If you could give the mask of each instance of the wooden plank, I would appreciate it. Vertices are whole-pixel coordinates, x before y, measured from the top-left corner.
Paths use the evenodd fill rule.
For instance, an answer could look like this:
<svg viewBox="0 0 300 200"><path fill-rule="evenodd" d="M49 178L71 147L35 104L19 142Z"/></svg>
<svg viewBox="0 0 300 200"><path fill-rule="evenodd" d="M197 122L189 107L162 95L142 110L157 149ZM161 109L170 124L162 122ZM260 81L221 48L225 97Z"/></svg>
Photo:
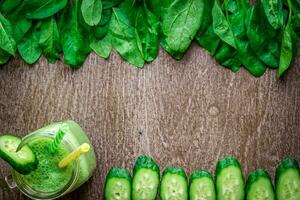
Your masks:
<svg viewBox="0 0 300 200"><path fill-rule="evenodd" d="M86 184L64 199L102 199L105 177L110 167L115 166L125 167L132 170L136 157L141 154L151 155L159 164L162 170L169 165L177 165L185 168L188 174L195 170L205 168L213 171L217 160L227 156L235 156L240 160L245 175L259 167L265 167L273 176L277 163L289 154L300 160L300 86L299 56L292 70L286 75L286 79L282 81L276 80L276 71L270 70L262 78L255 78L243 69L235 74L221 67L202 49L194 44L181 62L174 60L162 51L157 59L140 70L136 69L125 62L115 53L107 60L100 59L92 53L80 70L71 70L60 62L52 66L43 57L36 65L28 66L18 59L14 59L8 64L0 68L0 133L14 133L22 136L47 124L64 119L74 119L84 128L91 139L96 151L98 166L92 179ZM24 199L25 197L18 192L0 192L2 199ZM1 176L8 175L9 167L1 161L0 167Z"/></svg>

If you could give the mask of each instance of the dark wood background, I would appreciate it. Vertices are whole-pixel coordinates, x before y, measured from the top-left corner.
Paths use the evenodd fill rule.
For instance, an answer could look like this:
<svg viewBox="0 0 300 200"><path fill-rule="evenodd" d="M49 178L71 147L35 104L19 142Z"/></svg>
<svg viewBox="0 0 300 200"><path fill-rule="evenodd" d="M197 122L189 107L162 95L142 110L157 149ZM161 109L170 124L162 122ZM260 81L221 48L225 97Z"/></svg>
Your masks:
<svg viewBox="0 0 300 200"><path fill-rule="evenodd" d="M226 156L236 156L240 161L245 175L259 167L265 167L273 177L276 165L285 157L290 155L300 159L300 80L299 55L296 63L282 81L277 80L275 70L269 70L262 78L255 78L243 69L235 74L219 66L207 52L194 44L181 61L176 61L161 50L158 58L152 63L139 70L125 62L115 53L107 60L100 59L92 53L80 70L71 70L60 62L55 65L49 64L43 57L36 65L28 66L17 58L10 61L7 65L0 67L0 132L17 134L22 136L50 123L66 119L74 119L85 129L95 148L98 165L93 177L83 186L64 199L102 199L105 177L110 167L119 166L132 170L136 157L141 154L151 155L163 169L169 165L176 165L185 168L188 174L198 169L206 168L214 172L216 161ZM6 192L0 191L0 199L25 199L18 191ZM2 177L9 173L9 167L0 160L0 172Z"/></svg>

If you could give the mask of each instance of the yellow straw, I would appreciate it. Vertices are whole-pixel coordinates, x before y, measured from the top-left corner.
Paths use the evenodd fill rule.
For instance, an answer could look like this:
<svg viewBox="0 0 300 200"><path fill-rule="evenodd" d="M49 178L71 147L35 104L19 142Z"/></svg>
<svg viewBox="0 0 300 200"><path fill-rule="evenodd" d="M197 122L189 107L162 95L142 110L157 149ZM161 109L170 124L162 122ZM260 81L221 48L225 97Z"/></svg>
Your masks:
<svg viewBox="0 0 300 200"><path fill-rule="evenodd" d="M75 150L67 156L62 160L60 161L58 166L61 168L63 168L70 164L70 163L78 158L82 155L89 151L90 147L90 145L86 143L84 143Z"/></svg>

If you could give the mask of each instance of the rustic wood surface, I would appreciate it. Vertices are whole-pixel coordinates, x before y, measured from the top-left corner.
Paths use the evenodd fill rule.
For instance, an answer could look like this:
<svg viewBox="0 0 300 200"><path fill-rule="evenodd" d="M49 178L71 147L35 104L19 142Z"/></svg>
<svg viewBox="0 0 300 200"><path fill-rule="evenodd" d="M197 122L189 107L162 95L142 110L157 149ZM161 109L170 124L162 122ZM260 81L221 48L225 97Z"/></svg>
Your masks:
<svg viewBox="0 0 300 200"><path fill-rule="evenodd" d="M300 159L300 64L299 55L293 68L282 81L276 80L276 71L270 70L261 78L255 78L243 69L235 74L221 67L210 57L206 51L194 44L181 61L176 61L161 50L160 55L153 63L146 65L144 69L139 70L126 63L115 53L107 60L100 59L94 54L90 55L81 69L71 70L60 62L52 66L43 57L36 65L28 66L17 58L0 68L0 133L13 133L23 136L27 133L51 123L65 119L74 119L85 129L95 148L98 165L93 177L83 186L63 199L102 199L105 177L110 167L119 166L132 170L136 157L141 154L150 155L156 160L162 169L169 165L177 165L185 168L188 174L195 170L206 168L213 171L217 160L227 156L236 156L240 161L245 175L259 167L264 167L274 176L275 167L281 159L289 155ZM26 199L19 191L0 191L0 199ZM9 167L0 160L0 172L2 177L9 173Z"/></svg>

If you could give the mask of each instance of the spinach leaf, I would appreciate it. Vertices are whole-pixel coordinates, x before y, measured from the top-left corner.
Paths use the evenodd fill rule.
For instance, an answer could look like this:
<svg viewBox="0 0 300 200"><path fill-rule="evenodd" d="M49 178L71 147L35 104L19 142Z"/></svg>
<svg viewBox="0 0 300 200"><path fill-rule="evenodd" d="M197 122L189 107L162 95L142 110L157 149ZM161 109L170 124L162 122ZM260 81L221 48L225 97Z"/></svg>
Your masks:
<svg viewBox="0 0 300 200"><path fill-rule="evenodd" d="M279 68L277 72L277 77L280 78L286 71L290 66L291 63L293 59L293 54L292 54L294 46L293 48L292 30L293 31L290 24L289 24L284 28L283 33L281 48L280 57Z"/></svg>
<svg viewBox="0 0 300 200"><path fill-rule="evenodd" d="M216 53L216 60L222 65L234 72L237 72L239 69L241 64L239 60L237 55L237 51L232 47L226 43L225 42L221 42Z"/></svg>
<svg viewBox="0 0 300 200"><path fill-rule="evenodd" d="M235 72L239 71L240 67L241 67L241 63L238 57L238 55L236 55L232 57L222 63L222 65L229 69L233 72Z"/></svg>
<svg viewBox="0 0 300 200"><path fill-rule="evenodd" d="M81 9L82 15L86 23L91 26L95 26L96 25L100 22L102 13L102 4L101 0L83 0L81 5Z"/></svg>
<svg viewBox="0 0 300 200"><path fill-rule="evenodd" d="M140 50L139 50L135 35L135 30L133 26L130 23L125 13L119 8L114 8L113 11L112 18L110 22L110 26L109 33L113 37L111 38L112 46L122 57L130 63L138 67L143 67L144 63L144 59Z"/></svg>
<svg viewBox="0 0 300 200"><path fill-rule="evenodd" d="M12 35L13 31L13 28L10 22L0 13L0 48L8 53L12 55L15 55L16 49L17 48L16 43Z"/></svg>
<svg viewBox="0 0 300 200"><path fill-rule="evenodd" d="M247 10L249 10L249 4L245 1L238 4L239 8L236 13L233 13L229 18L231 26L231 30L232 30L234 35L237 49L237 55L239 59L242 64L253 76L258 77L262 75L263 75L267 68L264 63L263 64L250 47L246 32L246 28L245 24L247 20L246 17Z"/></svg>
<svg viewBox="0 0 300 200"><path fill-rule="evenodd" d="M109 22L111 18L112 12L112 8L107 8L102 10L102 14L101 19L98 25L103 26L107 24L109 24Z"/></svg>
<svg viewBox="0 0 300 200"><path fill-rule="evenodd" d="M43 50L43 53L47 59L50 63L55 63L58 58L59 60L61 50L60 45L60 40L59 33L56 21L54 17L51 17L44 20L41 25L40 30L39 44L41 49Z"/></svg>
<svg viewBox="0 0 300 200"><path fill-rule="evenodd" d="M213 2L215 1L209 0L204 0L204 5L202 17L203 17L200 27L196 35L195 34L195 38L199 45L208 50L212 56L216 53L217 47L218 47L220 42L220 38L217 36L213 30L212 19L212 12Z"/></svg>
<svg viewBox="0 0 300 200"><path fill-rule="evenodd" d="M77 68L81 65L82 65L90 51L89 43L89 39L90 38L85 35L83 27L79 24L79 0L75 0L75 5L70 1L63 16L63 20L62 21L64 25L63 26L61 36L61 43L64 56L64 62L69 65L73 68Z"/></svg>
<svg viewBox="0 0 300 200"><path fill-rule="evenodd" d="M93 37L90 44L90 48L99 56L105 59L109 57L112 50L111 35L108 31L109 31L111 17L112 15L112 7L115 6L120 3L120 0L119 1L115 0L116 1L103 1L103 7L101 19L99 23L93 29Z"/></svg>
<svg viewBox="0 0 300 200"><path fill-rule="evenodd" d="M299 47L300 45L300 1L298 0L291 0L292 6L292 22L291 20L292 25L295 35L295 41Z"/></svg>
<svg viewBox="0 0 300 200"><path fill-rule="evenodd" d="M215 1L209 0L202 0L204 1L203 10L201 24L198 31L196 36L195 36L198 41L197 37L198 38L202 36L208 29L212 24L212 14L213 2Z"/></svg>
<svg viewBox="0 0 300 200"><path fill-rule="evenodd" d="M155 0L149 0L149 7L158 18L160 19L161 16L163 12L163 5L161 5L167 1Z"/></svg>
<svg viewBox="0 0 300 200"><path fill-rule="evenodd" d="M5 51L1 49L0 50L0 65L7 63L9 59L11 56L10 54Z"/></svg>
<svg viewBox="0 0 300 200"><path fill-rule="evenodd" d="M291 22L292 20L292 4L290 0L288 0L289 8L289 15L287 25L284 27L282 35L281 46L280 58L278 71L277 72L277 77L279 78L283 76L283 75L287 70L290 66L294 59L296 52L295 38L295 34L293 30Z"/></svg>
<svg viewBox="0 0 300 200"><path fill-rule="evenodd" d="M33 64L38 60L42 53L42 50L39 45L40 29L41 23L37 23L31 31L27 33L25 37L23 39L18 45L18 51L23 60L28 64Z"/></svg>
<svg viewBox="0 0 300 200"><path fill-rule="evenodd" d="M10 12L15 8L21 3L21 0L5 0L2 2L0 2L0 11L1 13L5 13L5 14Z"/></svg>
<svg viewBox="0 0 300 200"><path fill-rule="evenodd" d="M25 15L25 11L24 4L20 4L13 12L11 12L6 15L7 19L11 22L12 26L12 30L13 32L12 34L17 44L19 43L30 29L32 26L32 22L31 20L26 18Z"/></svg>
<svg viewBox="0 0 300 200"><path fill-rule="evenodd" d="M163 15L167 12L168 12L168 10L171 6L173 2L174 4L174 0L149 0L149 4L151 9L156 16L161 19Z"/></svg>
<svg viewBox="0 0 300 200"><path fill-rule="evenodd" d="M206 49L210 52L211 56L215 55L218 47L221 41L219 37L217 36L213 30L213 28L212 24L211 24L206 31L202 34L196 37L197 42L201 45L200 46Z"/></svg>
<svg viewBox="0 0 300 200"><path fill-rule="evenodd" d="M235 40L234 35L232 31L231 26L227 20L217 0L216 0L213 7L212 11L213 21L213 29L216 35L217 35L225 42L231 46L235 48L236 48Z"/></svg>
<svg viewBox="0 0 300 200"><path fill-rule="evenodd" d="M109 27L109 23L108 23L106 24L105 24L102 26L99 25L95 27L94 28L92 31L92 33L91 33L95 39L101 39L103 38L107 35Z"/></svg>
<svg viewBox="0 0 300 200"><path fill-rule="evenodd" d="M125 0L102 0L103 8L104 9L109 9L110 7L110 9L117 6L119 4L123 2Z"/></svg>
<svg viewBox="0 0 300 200"><path fill-rule="evenodd" d="M107 34L104 38L98 41L94 41L90 44L90 48L99 56L103 58L108 58L110 55L112 48L111 39L111 35L109 34Z"/></svg>
<svg viewBox="0 0 300 200"><path fill-rule="evenodd" d="M250 46L256 54L264 63L270 67L277 68L279 64L279 44L277 38L278 33L268 22L262 7L261 3L258 3L254 8L250 9L249 14L249 18L247 26L247 34L249 41Z"/></svg>
<svg viewBox="0 0 300 200"><path fill-rule="evenodd" d="M109 30L107 34L104 39L97 41L92 42L90 46L95 51L97 55L106 58L108 57L112 48L116 49L119 54L126 60L130 63L138 67L143 67L145 61L149 62L156 58L158 51L158 35L159 21L157 17L149 10L146 1L138 1L128 0L120 5L120 8L114 8L111 20L109 26Z"/></svg>
<svg viewBox="0 0 300 200"><path fill-rule="evenodd" d="M204 1L194 0L176 0L171 3L169 7L165 6L166 8L162 14L162 24L161 26L163 35L162 38L161 43L164 49L169 53L176 59L180 59L186 51L190 45L194 37L199 29L201 25L203 9L204 9Z"/></svg>
<svg viewBox="0 0 300 200"><path fill-rule="evenodd" d="M222 41L226 43L232 47L237 50L237 57L242 65L253 75L257 77L262 75L266 71L266 67L258 58L250 47L246 33L246 29L245 24L247 20L246 17L247 10L249 9L249 5L247 1L236 0L238 9L228 9L228 5L230 5L226 0L224 3L224 11L222 9L216 2L214 6L219 14L213 16L213 21L217 20L217 22L212 22L220 25L219 28L219 35ZM223 26L224 30L221 30ZM226 13L226 17L224 13L224 12ZM216 18L218 16L221 18ZM214 30L217 31L217 29Z"/></svg>
<svg viewBox="0 0 300 200"><path fill-rule="evenodd" d="M140 51L145 61L149 62L154 60L157 57L158 53L158 37L159 21L157 17L147 8L146 1L144 1L144 4L138 9L135 21L135 35L137 39L137 43ZM145 20L140 20L143 19Z"/></svg>
<svg viewBox="0 0 300 200"><path fill-rule="evenodd" d="M278 29L282 27L283 25L283 18L282 1L280 0L261 0L266 16L268 20L268 21L274 29Z"/></svg>
<svg viewBox="0 0 300 200"><path fill-rule="evenodd" d="M108 32L109 27L109 23L112 15L112 8L113 6L117 6L120 2L120 0L113 0L115 1L109 0L111 1L104 1L102 2L103 6L101 19L99 23L92 29L93 33L93 36L97 39L101 39L105 37Z"/></svg>
<svg viewBox="0 0 300 200"><path fill-rule="evenodd" d="M26 17L32 19L41 19L46 18L53 15L63 9L67 4L67 0L24 0L24 3L26 7Z"/></svg>
<svg viewBox="0 0 300 200"><path fill-rule="evenodd" d="M250 47L248 42L244 41L240 41L238 44L238 57L240 61L244 66L253 76L258 77L262 76L266 70L267 68L256 56L255 54Z"/></svg>

